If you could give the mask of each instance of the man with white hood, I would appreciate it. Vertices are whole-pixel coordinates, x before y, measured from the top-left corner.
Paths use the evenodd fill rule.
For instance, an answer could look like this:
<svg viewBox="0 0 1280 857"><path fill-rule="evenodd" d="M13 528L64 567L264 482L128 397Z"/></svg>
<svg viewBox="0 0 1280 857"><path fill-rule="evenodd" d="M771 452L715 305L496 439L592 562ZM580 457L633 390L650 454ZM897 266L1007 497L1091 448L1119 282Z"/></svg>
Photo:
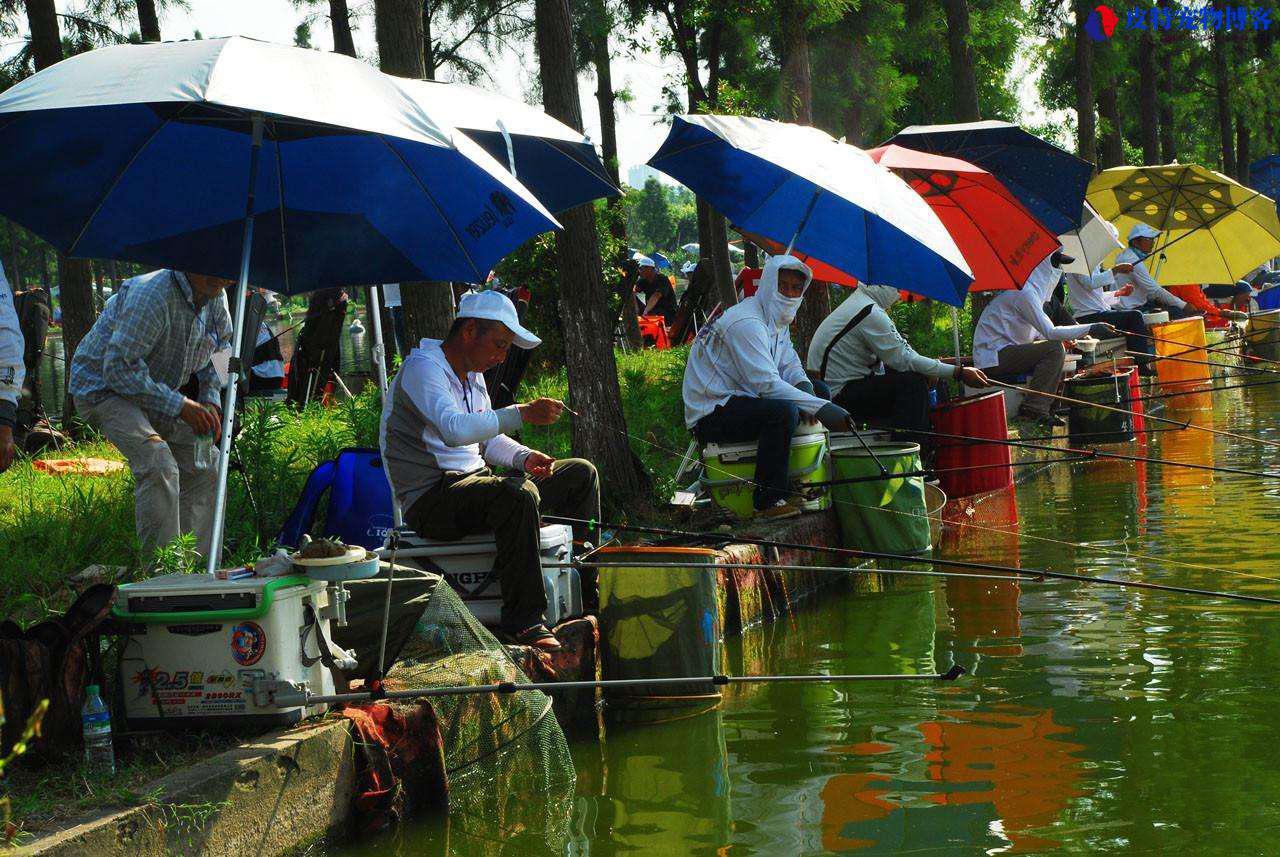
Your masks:
<svg viewBox="0 0 1280 857"><path fill-rule="evenodd" d="M770 518L788 517L797 514L800 497L790 488L789 477L790 442L801 417L820 420L830 430L848 430L849 414L843 408L816 395L790 339L789 329L813 275L808 267L792 255L771 256L762 271L757 292L702 328L689 353L683 385L686 425L702 443L757 441L754 506L758 516Z"/></svg>
<svg viewBox="0 0 1280 857"><path fill-rule="evenodd" d="M1116 329L1107 323L1056 326L1043 309L1062 275L1059 266L1073 260L1058 250L1036 266L1021 289L1000 292L984 310L975 329L973 340L974 364L992 377L1003 380L1029 372L1032 376L1027 386L1032 390L1052 394L1057 393L1065 359L1065 342L1088 334L1100 338L1114 336ZM1048 397L1029 394L1024 398L1016 418L1061 425L1063 421L1051 416L1053 400Z"/></svg>
<svg viewBox="0 0 1280 857"><path fill-rule="evenodd" d="M898 288L862 282L819 326L810 344L806 363L809 374L829 385L833 400L858 420L887 425L913 441L921 437L911 432L929 432L929 379L955 378L973 387L990 386L990 381L980 369L944 363L917 353L897 329L887 311L902 297Z"/></svg>
<svg viewBox="0 0 1280 857"><path fill-rule="evenodd" d="M1116 256L1115 267L1132 266L1128 273L1120 273L1115 276L1115 283L1118 290L1127 285L1132 285L1131 293L1120 297L1116 304L1118 310L1146 309L1153 311L1162 309L1168 312L1170 319L1180 319L1195 315L1195 311L1184 301L1160 286L1148 270L1145 261L1153 250L1160 231L1140 221L1132 227L1128 235L1128 246Z"/></svg>
<svg viewBox="0 0 1280 857"><path fill-rule="evenodd" d="M2 267L0 267L0 472L5 471L12 463L14 456L13 435L16 427L18 403L25 377L24 341L14 303L13 292Z"/></svg>

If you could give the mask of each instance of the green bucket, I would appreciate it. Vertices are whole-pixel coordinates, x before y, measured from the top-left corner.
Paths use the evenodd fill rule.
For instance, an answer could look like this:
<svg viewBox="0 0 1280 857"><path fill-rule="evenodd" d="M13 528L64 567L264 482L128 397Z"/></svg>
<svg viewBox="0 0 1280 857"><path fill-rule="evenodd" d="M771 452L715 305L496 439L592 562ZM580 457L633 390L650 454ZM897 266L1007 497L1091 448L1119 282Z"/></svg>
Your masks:
<svg viewBox="0 0 1280 857"><path fill-rule="evenodd" d="M916 476L832 485L832 500L836 510L844 547L911 555L923 554L931 549L931 530L926 506L924 478ZM832 438L831 457L834 481L881 475L881 471L875 460L855 437ZM920 446L915 443L871 441L868 445L875 456L890 474L921 471Z"/></svg>
<svg viewBox="0 0 1280 857"><path fill-rule="evenodd" d="M755 468L757 457L757 442L730 444L707 443L703 448L701 455L704 472L702 483L716 505L744 518L750 518L754 511L753 501ZM793 436L789 465L789 477L793 487L801 491L806 484L828 481L827 452L827 432L807 427ZM820 511L830 507L830 496L826 490L815 490L813 499L806 501L801 507L807 511Z"/></svg>

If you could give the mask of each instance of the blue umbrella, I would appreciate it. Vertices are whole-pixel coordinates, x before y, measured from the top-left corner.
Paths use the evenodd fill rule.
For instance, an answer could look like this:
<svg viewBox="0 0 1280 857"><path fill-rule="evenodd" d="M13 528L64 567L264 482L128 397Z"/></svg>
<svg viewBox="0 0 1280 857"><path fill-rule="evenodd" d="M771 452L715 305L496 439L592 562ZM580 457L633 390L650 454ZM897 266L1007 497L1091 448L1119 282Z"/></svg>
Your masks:
<svg viewBox="0 0 1280 857"><path fill-rule="evenodd" d="M656 251L651 254L652 261L654 261L657 269L671 269L671 262L662 254Z"/></svg>
<svg viewBox="0 0 1280 857"><path fill-rule="evenodd" d="M611 179L593 144L586 135L555 119L538 108L493 92L462 84L405 79L397 79L405 91L433 116L459 129L503 165L552 212L558 212L600 198L618 196L621 192Z"/></svg>
<svg viewBox="0 0 1280 857"><path fill-rule="evenodd" d="M557 225L548 211L476 144L408 98L393 79L352 58L237 38L116 46L78 55L39 73L0 94L0 211L71 256L120 259L239 279L239 294L252 284L291 294L328 286L427 279L482 281L496 261L531 237ZM210 572L217 566L225 514L225 494L236 384L226 390ZM245 300L238 300L232 354L242 350Z"/></svg>
<svg viewBox="0 0 1280 857"><path fill-rule="evenodd" d="M1249 167L1250 186L1264 195L1277 200L1278 209L1280 209L1280 154L1273 154L1253 162Z"/></svg>
<svg viewBox="0 0 1280 857"><path fill-rule="evenodd" d="M691 115L676 117L668 137L648 163L683 183L729 219L739 231L762 236L800 251L863 281L894 286L959 306L973 277L960 251L928 204L902 180L874 162L864 151L838 142L819 129L748 117Z"/></svg>
<svg viewBox="0 0 1280 857"><path fill-rule="evenodd" d="M894 144L916 150L955 157L972 163L990 172L1034 215L1056 235L1071 231L1083 226L1083 202L1094 169L1093 165L1012 123L989 120L978 122L906 127L884 145Z"/></svg>

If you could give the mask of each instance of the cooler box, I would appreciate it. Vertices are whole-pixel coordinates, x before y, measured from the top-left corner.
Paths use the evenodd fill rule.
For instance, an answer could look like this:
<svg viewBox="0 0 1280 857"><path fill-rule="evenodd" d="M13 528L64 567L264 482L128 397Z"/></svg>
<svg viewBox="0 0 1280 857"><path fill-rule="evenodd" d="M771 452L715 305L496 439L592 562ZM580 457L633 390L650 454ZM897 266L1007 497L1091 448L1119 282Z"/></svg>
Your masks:
<svg viewBox="0 0 1280 857"><path fill-rule="evenodd" d="M427 571L441 575L459 595L476 618L486 626L495 627L500 624L502 597L498 576L494 570L496 547L492 533L480 534L449 542L426 539L411 531L402 530L400 544L396 552L396 562L410 561ZM541 526L539 550L543 561L542 575L548 606L543 618L546 625L551 627L584 613L581 581L577 569L557 567L572 561L573 539L571 526L562 524ZM390 550L384 547L380 552L384 559L389 558Z"/></svg>
<svg viewBox="0 0 1280 857"><path fill-rule="evenodd" d="M754 512L753 504L755 468L757 457L757 441L727 444L707 443L700 454L704 470L701 483L717 505L743 518L751 517ZM790 482L796 486L829 481L829 467L827 458L828 438L825 428L802 424L793 437L789 469ZM820 488L815 498L804 503L801 508L810 511L830 509L830 488Z"/></svg>
<svg viewBox="0 0 1280 857"><path fill-rule="evenodd" d="M120 688L130 729L272 728L296 724L305 717L324 713L325 705L285 708L255 706L252 685L258 678L304 683L313 694L333 694L333 677L321 661L317 628L329 639L326 583L299 576L222 581L205 574L172 574L118 587L111 612L118 622L131 625L121 655Z"/></svg>

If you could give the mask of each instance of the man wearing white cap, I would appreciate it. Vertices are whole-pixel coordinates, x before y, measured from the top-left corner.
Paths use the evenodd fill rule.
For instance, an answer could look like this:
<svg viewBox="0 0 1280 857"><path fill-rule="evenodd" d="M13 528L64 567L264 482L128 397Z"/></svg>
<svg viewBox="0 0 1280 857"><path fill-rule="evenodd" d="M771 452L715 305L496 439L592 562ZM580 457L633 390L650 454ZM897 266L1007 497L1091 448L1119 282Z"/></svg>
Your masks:
<svg viewBox="0 0 1280 857"><path fill-rule="evenodd" d="M1119 310L1147 308L1152 310L1165 309L1172 319L1184 318L1196 314L1185 302L1160 286L1147 269L1145 261L1153 250L1160 231L1140 221L1132 227L1128 236L1128 247L1116 256L1115 266L1132 265L1131 271L1114 275L1118 293L1126 285L1132 285L1132 292L1119 298L1114 307Z"/></svg>
<svg viewBox="0 0 1280 857"><path fill-rule="evenodd" d="M598 474L593 464L581 459L556 460L507 437L524 423L546 426L557 421L565 409L561 402L546 397L493 411L482 372L503 361L511 345L532 350L541 340L519 324L514 304L500 292L485 291L462 296L455 322L443 341L425 339L411 351L389 388L383 407L380 442L384 465L407 524L427 539L453 541L472 534L493 532L496 545L495 567L503 597L500 629L510 641L551 651L561 646L542 620L547 608L539 552L540 513L543 509L585 520L600 518ZM489 466L509 468L518 475L497 476Z"/></svg>
<svg viewBox="0 0 1280 857"><path fill-rule="evenodd" d="M676 310L676 296L670 280L667 276L658 272L654 260L648 257L640 257L637 261L639 266L637 288L644 296L645 304L641 314L661 317L666 324L673 320Z"/></svg>
<svg viewBox="0 0 1280 857"><path fill-rule="evenodd" d="M820 421L831 430L848 430L849 414L843 408L817 396L791 341L789 329L812 277L809 267L791 255L771 256L763 270L758 291L703 327L690 350L683 382L686 425L703 444L757 442L757 460L754 475L754 507L758 516L769 518L796 516L802 498L791 489L789 477L790 442L802 416Z"/></svg>

